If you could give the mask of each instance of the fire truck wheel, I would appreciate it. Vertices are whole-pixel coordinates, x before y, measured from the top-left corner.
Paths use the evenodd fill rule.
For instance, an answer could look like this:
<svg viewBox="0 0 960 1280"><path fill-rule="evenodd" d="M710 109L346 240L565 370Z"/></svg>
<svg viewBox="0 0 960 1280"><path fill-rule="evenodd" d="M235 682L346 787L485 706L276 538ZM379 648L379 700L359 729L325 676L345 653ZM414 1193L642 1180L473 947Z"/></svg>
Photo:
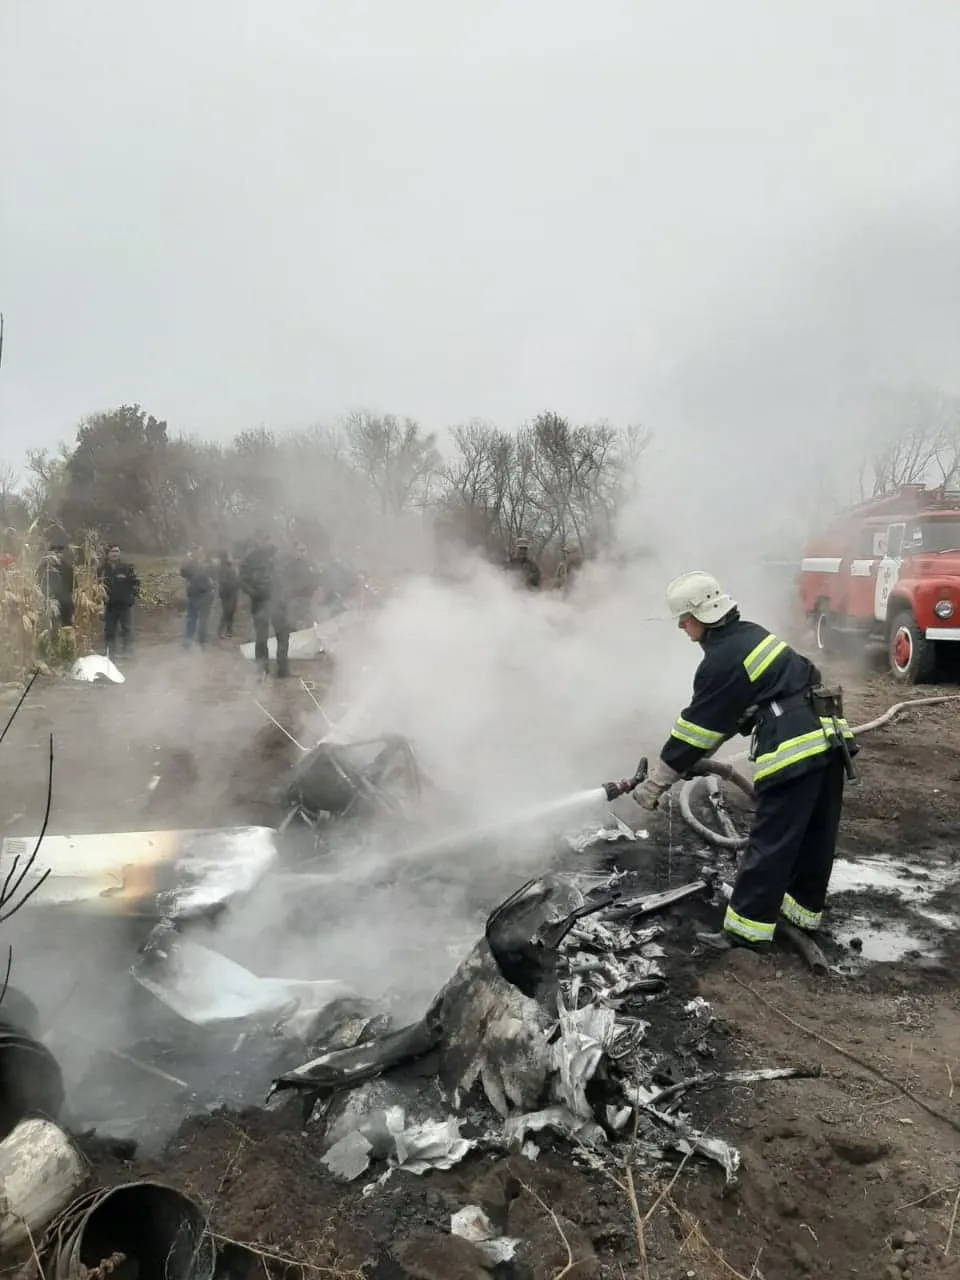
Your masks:
<svg viewBox="0 0 960 1280"><path fill-rule="evenodd" d="M936 654L934 645L926 640L910 610L903 610L894 617L890 627L888 650L890 667L895 679L906 684L924 683L932 679L936 664Z"/></svg>

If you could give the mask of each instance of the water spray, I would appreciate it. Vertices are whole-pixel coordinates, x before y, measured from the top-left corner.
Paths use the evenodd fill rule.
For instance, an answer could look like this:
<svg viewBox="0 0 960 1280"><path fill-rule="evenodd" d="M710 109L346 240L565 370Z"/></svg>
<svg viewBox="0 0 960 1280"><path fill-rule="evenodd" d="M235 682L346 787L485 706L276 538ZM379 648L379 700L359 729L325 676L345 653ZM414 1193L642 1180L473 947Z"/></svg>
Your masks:
<svg viewBox="0 0 960 1280"><path fill-rule="evenodd" d="M358 882L388 869L394 862L431 859L457 851L465 846L489 840L508 830L534 825L557 816L607 802L629 793L647 777L648 763L645 757L640 760L634 777L575 792L561 798L543 802L485 826L455 831L426 844L384 856L380 854L367 858L352 857L348 864L334 871L298 876L298 883L330 883L346 881Z"/></svg>

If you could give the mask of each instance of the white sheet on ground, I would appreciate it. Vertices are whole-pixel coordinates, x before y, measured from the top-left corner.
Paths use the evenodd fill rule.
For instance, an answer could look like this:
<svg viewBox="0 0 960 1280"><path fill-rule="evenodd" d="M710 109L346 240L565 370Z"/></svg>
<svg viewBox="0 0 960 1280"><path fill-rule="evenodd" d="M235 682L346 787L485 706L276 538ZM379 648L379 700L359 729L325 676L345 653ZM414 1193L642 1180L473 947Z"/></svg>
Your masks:
<svg viewBox="0 0 960 1280"><path fill-rule="evenodd" d="M125 677L108 656L97 654L92 654L78 658L71 668L69 674L71 679L83 682L94 682L99 679L105 679L110 682L117 683L125 683Z"/></svg>
<svg viewBox="0 0 960 1280"><path fill-rule="evenodd" d="M289 648L289 660L310 660L318 657L325 652L325 643L318 624L314 624L310 627L291 632ZM244 658L251 661L255 659L255 642L247 642L240 646L240 652ZM268 654L271 660L276 660L277 643L276 637L272 635L268 642Z"/></svg>

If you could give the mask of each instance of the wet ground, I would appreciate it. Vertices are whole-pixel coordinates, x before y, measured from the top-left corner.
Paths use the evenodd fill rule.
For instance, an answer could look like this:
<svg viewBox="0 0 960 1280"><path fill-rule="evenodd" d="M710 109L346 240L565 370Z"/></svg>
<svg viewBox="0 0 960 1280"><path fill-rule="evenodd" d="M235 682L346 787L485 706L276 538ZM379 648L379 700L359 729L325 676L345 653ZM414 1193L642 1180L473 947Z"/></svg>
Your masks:
<svg viewBox="0 0 960 1280"><path fill-rule="evenodd" d="M670 940L676 978L708 1001L720 1023L720 1057L758 1067L821 1064L820 1078L707 1091L696 1102L697 1121L739 1145L745 1161L739 1188L725 1192L718 1171L688 1162L677 1176L637 1170L633 1191L622 1167L598 1174L562 1145L531 1161L477 1155L449 1173L395 1176L369 1196L330 1181L297 1108L188 1120L164 1156L126 1160L122 1149L91 1146L98 1172L107 1182L154 1172L202 1199L222 1236L257 1243L267 1255L301 1261L311 1275L445 1278L481 1276L475 1255L449 1238L449 1215L468 1203L481 1204L507 1233L531 1240L529 1275L791 1280L808 1275L914 1280L960 1275L960 951L957 829L960 818L960 707L960 703L910 712L864 738L858 786L849 789L830 919L832 974L818 979L787 953L706 961L689 955L694 916L685 913ZM203 655L181 653L171 641L173 621L157 646L145 643L124 687L38 684L3 745L5 834L37 830L44 806L46 735L56 734L53 831L114 830L267 821L269 784L297 752L256 706L255 697L296 733L306 698L296 681L262 687L232 646ZM869 720L906 694L883 677L843 671L850 722ZM702 858L660 845L647 870L654 888L678 883L695 872ZM494 877L471 907L480 915L508 885ZM433 959L441 977L456 964L452 954ZM304 672L323 685L323 663Z"/></svg>

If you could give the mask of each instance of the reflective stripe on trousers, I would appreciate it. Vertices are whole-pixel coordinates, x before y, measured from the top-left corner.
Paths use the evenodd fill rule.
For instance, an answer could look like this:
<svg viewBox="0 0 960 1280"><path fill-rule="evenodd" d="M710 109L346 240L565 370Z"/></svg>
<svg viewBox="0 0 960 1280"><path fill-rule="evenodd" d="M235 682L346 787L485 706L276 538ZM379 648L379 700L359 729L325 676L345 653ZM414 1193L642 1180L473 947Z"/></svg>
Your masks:
<svg viewBox="0 0 960 1280"><path fill-rule="evenodd" d="M818 929L822 921L822 912L814 912L805 908L793 898L790 894L786 894L781 905L781 913L788 921L802 929L812 931Z"/></svg>
<svg viewBox="0 0 960 1280"><path fill-rule="evenodd" d="M740 915L729 906L726 910L723 922L723 930L736 935L747 941L755 943L766 942L773 940L776 924L754 921Z"/></svg>
<svg viewBox="0 0 960 1280"><path fill-rule="evenodd" d="M723 930L754 943L766 942L772 940L775 933L776 923L763 922L751 920L735 912L728 905L723 922ZM781 907L781 913L784 918L796 926L808 931L816 931L822 922L822 912L813 912L804 908L790 895L785 894Z"/></svg>

